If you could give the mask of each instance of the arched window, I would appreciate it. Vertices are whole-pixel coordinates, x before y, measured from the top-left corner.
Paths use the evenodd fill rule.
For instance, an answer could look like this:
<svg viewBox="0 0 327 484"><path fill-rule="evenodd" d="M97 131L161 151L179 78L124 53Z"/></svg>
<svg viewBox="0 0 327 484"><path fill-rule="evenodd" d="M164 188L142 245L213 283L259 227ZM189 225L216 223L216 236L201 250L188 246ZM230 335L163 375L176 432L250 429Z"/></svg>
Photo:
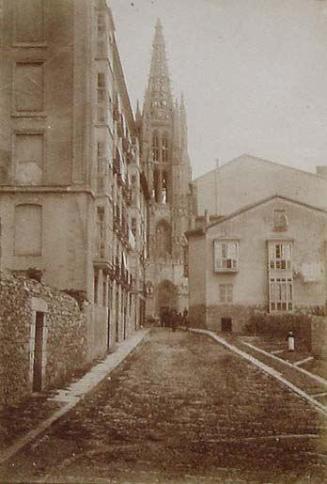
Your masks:
<svg viewBox="0 0 327 484"><path fill-rule="evenodd" d="M171 228L168 222L161 220L156 227L156 253L158 257L165 257L171 254L172 247L171 244Z"/></svg>
<svg viewBox="0 0 327 484"><path fill-rule="evenodd" d="M159 139L158 134L156 131L153 133L152 142L152 149L153 161L159 161Z"/></svg>
<svg viewBox="0 0 327 484"><path fill-rule="evenodd" d="M168 176L166 171L163 171L162 174L162 179L161 196L161 200L163 204L169 203L168 202Z"/></svg>
<svg viewBox="0 0 327 484"><path fill-rule="evenodd" d="M156 168L153 173L153 185L154 197L156 202L159 203L160 197L160 183L159 170Z"/></svg>
<svg viewBox="0 0 327 484"><path fill-rule="evenodd" d="M167 162L168 160L168 150L169 146L168 137L166 133L163 135L162 142L162 160L163 162Z"/></svg>

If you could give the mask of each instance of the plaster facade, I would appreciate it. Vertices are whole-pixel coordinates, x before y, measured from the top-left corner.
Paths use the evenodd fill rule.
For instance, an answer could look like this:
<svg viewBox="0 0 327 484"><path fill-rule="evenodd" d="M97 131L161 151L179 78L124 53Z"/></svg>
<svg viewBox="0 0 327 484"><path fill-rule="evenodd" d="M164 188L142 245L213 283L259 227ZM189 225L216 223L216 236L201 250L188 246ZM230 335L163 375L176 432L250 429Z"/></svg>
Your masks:
<svg viewBox="0 0 327 484"><path fill-rule="evenodd" d="M188 233L189 244L190 311L191 324L203 326L219 331L224 330L241 331L251 314L258 311L273 312L309 312L324 311L326 307L327 285L327 254L326 250L327 232L327 212L284 197L274 196L232 214L211 225L192 231ZM276 213L284 216L284 226L276 225ZM219 252L222 243L226 254Z"/></svg>

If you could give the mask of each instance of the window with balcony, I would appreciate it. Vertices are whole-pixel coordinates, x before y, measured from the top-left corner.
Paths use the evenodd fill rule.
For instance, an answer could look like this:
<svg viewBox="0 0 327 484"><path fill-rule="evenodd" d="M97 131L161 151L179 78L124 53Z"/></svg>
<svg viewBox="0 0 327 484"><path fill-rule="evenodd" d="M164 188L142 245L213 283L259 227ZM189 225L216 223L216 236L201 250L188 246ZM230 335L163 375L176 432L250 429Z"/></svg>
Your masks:
<svg viewBox="0 0 327 484"><path fill-rule="evenodd" d="M105 153L105 145L103 141L98 141L97 144L97 190L98 192L102 192L104 190L105 186L106 164Z"/></svg>
<svg viewBox="0 0 327 484"><path fill-rule="evenodd" d="M105 75L102 71L97 74L97 122L100 123L106 123L107 119L107 113L108 109L106 93L106 80Z"/></svg>
<svg viewBox="0 0 327 484"><path fill-rule="evenodd" d="M239 246L239 242L236 240L214 240L214 272L234 272L238 271Z"/></svg>
<svg viewBox="0 0 327 484"><path fill-rule="evenodd" d="M273 240L274 241L268 241L268 267L269 289L269 308L270 312L281 311L292 311L294 306L293 299L293 282L292 259L293 245L292 241L281 240L277 241Z"/></svg>
<svg viewBox="0 0 327 484"><path fill-rule="evenodd" d="M97 253L98 257L103 258L104 258L105 254L105 218L104 207L97 207Z"/></svg>

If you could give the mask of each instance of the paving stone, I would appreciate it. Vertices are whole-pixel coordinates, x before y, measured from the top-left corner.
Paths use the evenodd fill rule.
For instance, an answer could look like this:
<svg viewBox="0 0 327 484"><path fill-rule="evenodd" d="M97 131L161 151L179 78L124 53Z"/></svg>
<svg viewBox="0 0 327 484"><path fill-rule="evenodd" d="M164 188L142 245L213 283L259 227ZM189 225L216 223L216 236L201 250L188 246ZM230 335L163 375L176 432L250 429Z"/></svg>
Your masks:
<svg viewBox="0 0 327 484"><path fill-rule="evenodd" d="M231 353L206 337L184 332L171 333L164 329L157 329L148 335L138 349L95 390L91 393L49 431L41 445L29 448L15 458L14 470L9 464L4 470L13 482L42 475L46 482L69 482L68 476L83 476L84 482L96 482L100 478L119 483L168 482L178 483L195 482L273 483L303 482L310 474L312 482L324 482L326 477L325 448L326 425L317 411L278 382L238 356Z"/></svg>

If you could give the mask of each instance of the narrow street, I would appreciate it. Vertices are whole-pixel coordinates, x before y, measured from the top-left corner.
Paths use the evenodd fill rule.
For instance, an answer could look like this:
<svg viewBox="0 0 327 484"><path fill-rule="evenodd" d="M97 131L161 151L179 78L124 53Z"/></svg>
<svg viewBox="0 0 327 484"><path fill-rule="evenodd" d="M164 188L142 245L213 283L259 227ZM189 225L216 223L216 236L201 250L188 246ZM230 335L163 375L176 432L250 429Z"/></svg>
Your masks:
<svg viewBox="0 0 327 484"><path fill-rule="evenodd" d="M118 369L42 437L2 467L0 482L87 482L91 483L120 482L140 483L169 482L240 482L322 483L326 477L326 421L310 405L252 365L206 337L181 331L174 333L166 329L154 329Z"/></svg>

